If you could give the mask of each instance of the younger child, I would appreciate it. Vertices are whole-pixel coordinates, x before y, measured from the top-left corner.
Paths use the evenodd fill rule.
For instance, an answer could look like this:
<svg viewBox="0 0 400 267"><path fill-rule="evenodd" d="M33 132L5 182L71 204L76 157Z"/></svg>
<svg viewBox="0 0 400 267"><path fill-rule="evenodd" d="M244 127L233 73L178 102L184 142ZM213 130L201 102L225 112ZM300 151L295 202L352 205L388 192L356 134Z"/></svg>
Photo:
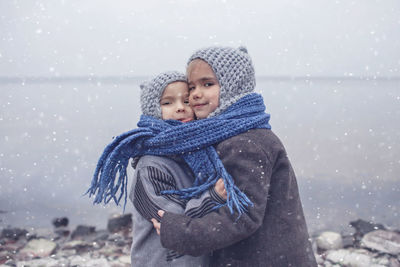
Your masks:
<svg viewBox="0 0 400 267"><path fill-rule="evenodd" d="M158 218L157 210L162 209L194 217L200 217L210 211L215 206L215 202L222 203L226 202L216 192L213 187L203 193L200 198L195 198L187 201L172 194L161 194L165 190L176 190L191 187L194 180L192 172L183 159L177 156L162 156L146 155L134 160L135 171L129 196L135 208L133 212L133 240L131 252L131 258L132 266L208 266L208 255L196 257L179 255L162 247L158 236L152 226L151 218ZM164 120L176 120L186 123L194 120L194 114L188 102L189 94L185 75L175 72L166 72L158 75L149 81L141 85L141 108L144 115ZM223 184L221 180L216 186L222 196Z"/></svg>
<svg viewBox="0 0 400 267"><path fill-rule="evenodd" d="M276 135L267 127L255 127L249 130L215 144L216 149L223 164L229 174L233 177L235 185L251 200L253 206L239 217L225 207L196 220L184 215L160 211L161 224L153 221L155 227L160 234L162 246L189 255L198 255L213 252L210 263L211 266L231 266L314 267L316 263L310 243L295 176L284 147ZM245 48L236 49L227 47L209 47L195 52L189 60L187 71L190 94L189 101L197 117L205 121L209 120L215 125L223 125L228 117L230 121L240 121L246 115L251 121L255 113L263 113L265 109L261 96L254 93L255 85L254 68ZM252 112L243 113L246 108ZM195 132L192 138L196 138Z"/></svg>

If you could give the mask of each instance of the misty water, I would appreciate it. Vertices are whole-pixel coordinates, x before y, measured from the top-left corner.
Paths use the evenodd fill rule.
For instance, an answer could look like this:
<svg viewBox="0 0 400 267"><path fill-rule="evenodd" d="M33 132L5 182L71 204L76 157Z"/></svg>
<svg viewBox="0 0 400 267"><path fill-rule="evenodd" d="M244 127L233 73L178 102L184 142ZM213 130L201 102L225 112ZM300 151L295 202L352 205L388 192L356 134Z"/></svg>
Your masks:
<svg viewBox="0 0 400 267"><path fill-rule="evenodd" d="M400 80L367 80L324 78L317 79L271 79L258 77L257 91L263 95L271 121L272 129L283 141L297 176L310 233L328 229L345 232L349 230L348 222L360 218L369 221L383 223L388 227L400 229L399 211L400 195ZM85 82L70 80L43 82L0 82L0 221L0 228L8 225L22 227L50 227L53 217L68 216L72 225L85 224L105 228L109 214L122 212L122 208L111 203L106 206L92 206L92 199L82 195L88 188L97 159L106 144L111 141L112 137L135 127L140 115L138 83L143 79L138 78L127 81L100 81ZM132 209L132 204L127 202L126 213Z"/></svg>

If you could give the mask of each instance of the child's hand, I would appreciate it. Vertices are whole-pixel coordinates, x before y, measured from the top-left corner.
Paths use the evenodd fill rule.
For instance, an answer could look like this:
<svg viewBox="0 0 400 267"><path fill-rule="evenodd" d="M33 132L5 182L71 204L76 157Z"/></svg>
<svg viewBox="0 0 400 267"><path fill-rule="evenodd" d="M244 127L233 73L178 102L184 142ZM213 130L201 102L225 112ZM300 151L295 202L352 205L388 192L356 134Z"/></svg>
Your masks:
<svg viewBox="0 0 400 267"><path fill-rule="evenodd" d="M214 188L216 192L217 192L219 196L223 198L225 201L227 198L227 192L226 192L224 183L222 178L220 178L216 183Z"/></svg>
<svg viewBox="0 0 400 267"><path fill-rule="evenodd" d="M152 218L151 221L153 223L153 227L155 228L158 235L160 235L161 227L160 221L159 223L155 218ZM158 213L158 215L162 218L165 212L163 210L159 210Z"/></svg>

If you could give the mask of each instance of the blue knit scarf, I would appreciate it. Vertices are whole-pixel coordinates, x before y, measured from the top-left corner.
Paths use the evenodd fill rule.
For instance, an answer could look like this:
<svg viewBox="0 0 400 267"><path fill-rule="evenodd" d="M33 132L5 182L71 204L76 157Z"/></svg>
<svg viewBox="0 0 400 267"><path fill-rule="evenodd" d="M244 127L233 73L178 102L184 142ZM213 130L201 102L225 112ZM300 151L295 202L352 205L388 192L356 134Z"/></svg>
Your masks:
<svg viewBox="0 0 400 267"><path fill-rule="evenodd" d="M218 116L186 123L173 120L161 120L148 116L142 115L137 128L122 134L114 139L105 149L98 162L90 187L87 192L90 196L95 195L94 203L107 203L113 198L117 206L124 195L126 205L127 197L127 167L131 158L146 155L155 155L160 156L179 155L185 160L195 175L193 187L180 190L170 191L164 191L163 194L176 194L185 199L189 199L198 196L203 192L216 183L219 178L223 179L227 193L227 205L233 215L235 209L239 215L246 211L247 207L253 205L246 195L236 187L231 176L226 170L213 146L229 138L245 132L251 129L262 128L270 129L269 121L270 115L266 113L264 103L261 95L253 93L242 98Z"/></svg>

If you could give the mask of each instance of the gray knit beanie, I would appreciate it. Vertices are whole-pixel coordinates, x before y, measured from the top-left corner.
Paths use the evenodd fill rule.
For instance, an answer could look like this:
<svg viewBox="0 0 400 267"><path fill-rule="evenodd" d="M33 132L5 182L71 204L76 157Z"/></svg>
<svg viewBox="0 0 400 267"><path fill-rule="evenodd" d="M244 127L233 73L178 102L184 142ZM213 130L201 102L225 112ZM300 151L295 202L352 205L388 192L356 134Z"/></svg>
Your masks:
<svg viewBox="0 0 400 267"><path fill-rule="evenodd" d="M220 92L219 107L207 117L216 116L227 109L231 105L244 96L254 91L256 83L254 67L253 66L252 61L245 47L234 48L228 47L215 47L215 46L198 50L189 58L188 65L195 59L201 59L208 63L211 67L215 74L220 86Z"/></svg>
<svg viewBox="0 0 400 267"><path fill-rule="evenodd" d="M186 76L182 73L175 71L170 71L168 72L164 72L147 81L143 82L140 86L141 92L140 101L142 113L146 115L161 119L162 117L160 102L164 89L171 83L180 81L187 82Z"/></svg>

